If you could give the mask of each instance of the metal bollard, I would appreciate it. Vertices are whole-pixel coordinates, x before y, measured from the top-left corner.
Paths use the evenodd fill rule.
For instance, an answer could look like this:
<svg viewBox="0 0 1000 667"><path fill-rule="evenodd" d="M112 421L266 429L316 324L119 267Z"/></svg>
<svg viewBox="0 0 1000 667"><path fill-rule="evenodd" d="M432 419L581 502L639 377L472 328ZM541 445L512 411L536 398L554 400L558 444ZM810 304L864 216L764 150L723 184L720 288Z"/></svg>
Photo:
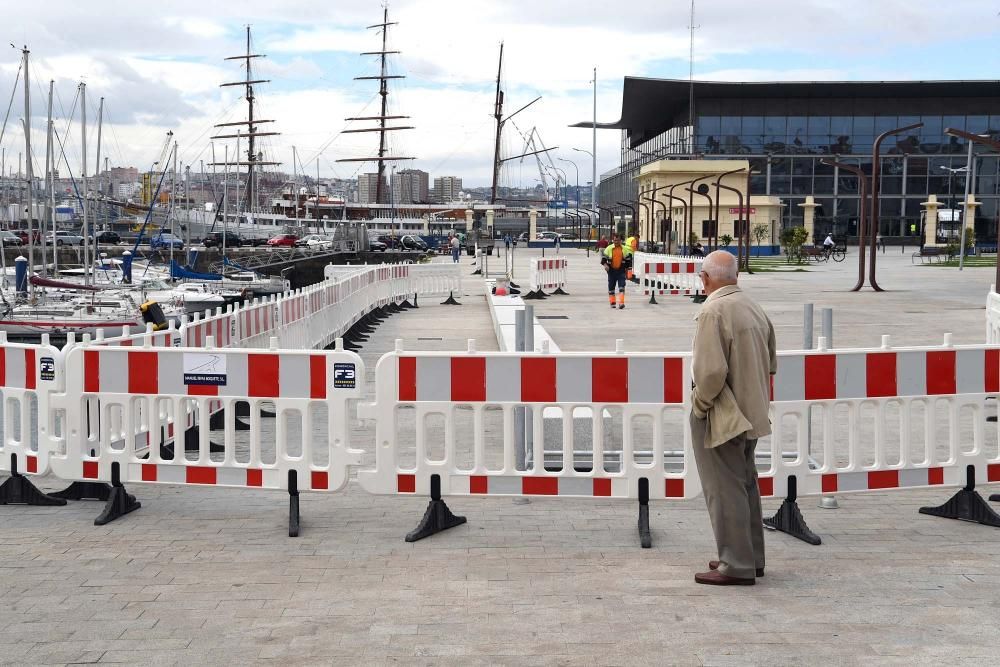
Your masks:
<svg viewBox="0 0 1000 667"><path fill-rule="evenodd" d="M814 312L814 308L813 304L809 303L803 306L803 349L808 350L813 348L813 339L814 323L813 318Z"/></svg>

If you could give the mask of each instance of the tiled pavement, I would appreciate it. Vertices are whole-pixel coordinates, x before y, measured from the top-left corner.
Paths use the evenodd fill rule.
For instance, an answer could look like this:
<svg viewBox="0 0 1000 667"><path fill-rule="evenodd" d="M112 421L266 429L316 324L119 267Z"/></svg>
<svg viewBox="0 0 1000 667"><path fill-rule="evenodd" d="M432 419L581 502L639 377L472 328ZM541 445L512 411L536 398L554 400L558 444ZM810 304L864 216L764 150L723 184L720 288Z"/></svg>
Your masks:
<svg viewBox="0 0 1000 667"><path fill-rule="evenodd" d="M342 495L302 495L302 536L286 537L287 501L278 493L164 486L132 486L144 507L104 528L91 525L99 505L83 501L59 508L0 507L0 664L108 662L191 665L252 663L345 665L610 664L617 665L996 664L1000 648L1000 530L917 514L919 506L944 502L951 490L917 491L840 496L840 510L819 510L813 497L799 501L807 520L825 542L815 548L782 534L768 533L768 574L753 588L698 587L691 578L715 554L702 500L652 504L653 550L638 549L635 506L625 501L537 499L522 505L505 498L450 499L451 508L470 523L412 545L402 539L423 514L425 499L369 496L352 483ZM369 368L397 336L426 348L461 349L467 336L479 337L479 349L489 349L489 317L477 300L468 296L462 310L427 307L388 319L363 352ZM927 289L956 308L952 323L977 327L963 336L981 341L983 288L945 300L939 283ZM589 342L624 337L598 321L583 329L590 276L579 274L577 332ZM663 313L633 315L639 335ZM565 330L556 334L563 349L586 349ZM850 302L836 294L839 322L849 319ZM537 305L540 313L568 307L550 299ZM857 329L842 335L864 337L869 330L859 315ZM794 326L795 318L778 313L776 325ZM786 310L793 315L802 298L790 295ZM937 339L940 322L924 320ZM59 481L46 477L41 486L57 489ZM766 501L766 513L775 511L777 501Z"/></svg>

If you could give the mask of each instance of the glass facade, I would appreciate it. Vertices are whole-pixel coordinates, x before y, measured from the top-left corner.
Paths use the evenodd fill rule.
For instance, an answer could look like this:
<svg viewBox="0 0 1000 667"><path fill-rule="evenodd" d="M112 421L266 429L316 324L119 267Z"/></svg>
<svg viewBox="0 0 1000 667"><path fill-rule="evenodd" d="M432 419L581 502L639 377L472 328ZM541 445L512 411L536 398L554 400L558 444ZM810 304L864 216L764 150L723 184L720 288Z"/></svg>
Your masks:
<svg viewBox="0 0 1000 667"><path fill-rule="evenodd" d="M638 145L631 146L628 129L622 129L622 170L607 181L609 198L604 198L606 182L601 182L602 206L613 200L629 202L635 199L635 179L642 164L661 158L723 158L749 160L753 172L751 186L753 195L772 195L782 198L782 227L802 224L805 196L816 197L816 234L832 231L839 236L856 235L859 206L858 180L853 174L821 163L822 158L833 158L872 173L872 145L878 133L921 122L924 126L885 138L881 148L880 233L885 237L922 236L921 203L935 193L943 209L961 208L966 182L967 145L966 141L943 134L946 127L1000 139L1000 97L843 98L829 95L821 98L752 98L704 99L697 101L693 139L689 126L671 128ZM977 243L996 244L1000 194L1000 157L986 146L974 147L972 190L981 205L976 212L975 225ZM941 225L943 234L958 230L958 223ZM837 84L816 84L834 88Z"/></svg>

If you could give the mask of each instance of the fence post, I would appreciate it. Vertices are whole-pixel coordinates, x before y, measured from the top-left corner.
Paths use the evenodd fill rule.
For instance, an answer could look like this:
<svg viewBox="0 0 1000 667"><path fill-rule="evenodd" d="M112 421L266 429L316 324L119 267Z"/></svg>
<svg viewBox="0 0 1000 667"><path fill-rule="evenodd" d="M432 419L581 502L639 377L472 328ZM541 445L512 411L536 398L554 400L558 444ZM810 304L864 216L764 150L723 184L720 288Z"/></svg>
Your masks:
<svg viewBox="0 0 1000 667"><path fill-rule="evenodd" d="M813 348L813 341L814 321L813 323L814 308L812 303L808 303L803 305L803 349L808 350Z"/></svg>
<svg viewBox="0 0 1000 667"><path fill-rule="evenodd" d="M823 308L821 312L821 326L827 349L834 349L833 334L833 308ZM819 507L826 509L838 509L839 505L835 495L822 495L820 498ZM810 434L810 450L811 448L811 432ZM810 427L811 425L811 415L810 417Z"/></svg>

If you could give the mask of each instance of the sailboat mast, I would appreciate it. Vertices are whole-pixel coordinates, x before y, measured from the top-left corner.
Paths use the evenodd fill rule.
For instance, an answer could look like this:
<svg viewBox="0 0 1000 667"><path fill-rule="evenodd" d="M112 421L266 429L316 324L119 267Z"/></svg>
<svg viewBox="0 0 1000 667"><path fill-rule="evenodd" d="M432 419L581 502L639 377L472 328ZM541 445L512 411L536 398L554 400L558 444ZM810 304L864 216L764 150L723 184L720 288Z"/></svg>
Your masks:
<svg viewBox="0 0 1000 667"><path fill-rule="evenodd" d="M388 8L384 7L382 46L380 57L380 81L381 111L379 120L380 136L377 169L376 203L383 203L384 198L383 185L385 166L384 158L386 153L386 144L385 119L387 111L388 86L386 76L387 72L386 68L387 64L386 57L388 26Z"/></svg>
<svg viewBox="0 0 1000 667"><path fill-rule="evenodd" d="M495 109L494 116L496 123L495 147L493 169L493 175L490 204L495 204L497 196L498 184L500 168L500 159L501 142L503 122L502 118L503 112L503 108L504 94L501 88L501 81L503 57L503 43L501 42L500 47L497 79L496 84Z"/></svg>
<svg viewBox="0 0 1000 667"><path fill-rule="evenodd" d="M248 105L248 170L246 190L247 200L246 210L253 213L253 206L256 201L254 183L254 163L256 159L254 136L255 132L254 119L254 94L251 82L251 42L250 25L246 29L246 98Z"/></svg>
<svg viewBox="0 0 1000 667"><path fill-rule="evenodd" d="M86 132L87 128L86 115L86 82L80 82L79 87L81 98L81 133L82 155L81 181L82 185L82 235L84 239L83 245L84 279L84 284L90 286L90 272L88 225L88 210L87 197L88 185L86 172L87 154L87 143Z"/></svg>
<svg viewBox="0 0 1000 667"><path fill-rule="evenodd" d="M104 97L101 97L99 102L96 154L95 167L95 174L97 178L98 209L98 214L94 219L99 219L101 210L100 203L100 197L102 193L102 187L103 183L101 169L102 130ZM97 226L95 223L95 231Z"/></svg>
<svg viewBox="0 0 1000 667"><path fill-rule="evenodd" d="M54 179L52 178L53 160L52 134L53 130L52 112L54 83L51 79L48 97L47 126L45 168L46 198L51 197L54 186ZM39 223L41 240L41 262L43 275L47 275L47 270L45 244L45 239L47 235L47 226L48 214L40 217ZM55 207L44 206L42 210L48 210L50 216Z"/></svg>
<svg viewBox="0 0 1000 667"><path fill-rule="evenodd" d="M30 134L30 120L31 116L30 105L29 51L26 46L22 49L23 57L24 81L24 105L25 115L24 122L25 142L27 193L27 218L29 262L29 276L34 274L34 266L33 262L34 256L33 250L34 242L33 222L34 212L32 157Z"/></svg>

